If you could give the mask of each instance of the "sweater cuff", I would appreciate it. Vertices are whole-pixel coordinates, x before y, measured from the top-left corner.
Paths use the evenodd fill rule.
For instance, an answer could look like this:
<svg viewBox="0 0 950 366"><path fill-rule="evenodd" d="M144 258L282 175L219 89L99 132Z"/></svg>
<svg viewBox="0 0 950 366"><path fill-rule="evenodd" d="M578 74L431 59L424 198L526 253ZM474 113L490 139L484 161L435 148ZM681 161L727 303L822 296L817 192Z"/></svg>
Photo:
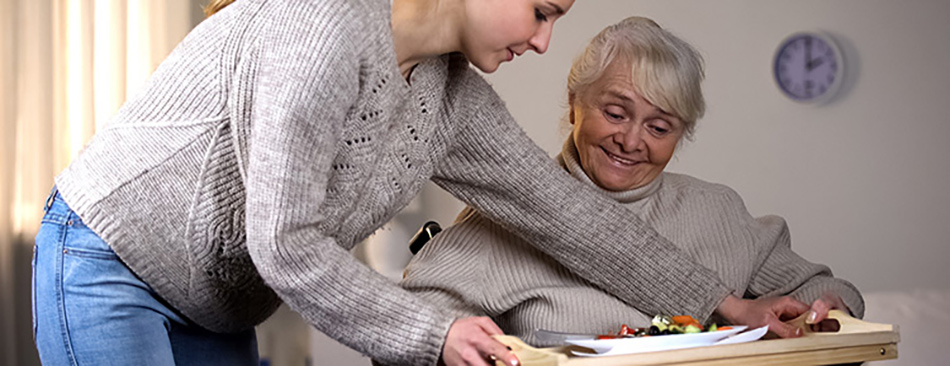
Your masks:
<svg viewBox="0 0 950 366"><path fill-rule="evenodd" d="M701 307L696 311L697 319L703 324L707 323L716 311L719 306L729 295L733 295L735 291L719 284L718 284L708 292L706 299L700 305Z"/></svg>
<svg viewBox="0 0 950 366"><path fill-rule="evenodd" d="M812 278L789 295L809 305L816 300L828 292L838 295L848 308L843 310L849 311L853 317L861 319L864 315L865 310L865 306L863 298L858 290L849 282L838 278L821 276Z"/></svg>
<svg viewBox="0 0 950 366"><path fill-rule="evenodd" d="M427 347L424 354L424 358L420 364L431 366L438 366L441 360L449 330L454 323L458 318L451 316L446 316L440 318L436 325L435 331L429 333L429 339L426 340L426 345L432 345L435 347Z"/></svg>

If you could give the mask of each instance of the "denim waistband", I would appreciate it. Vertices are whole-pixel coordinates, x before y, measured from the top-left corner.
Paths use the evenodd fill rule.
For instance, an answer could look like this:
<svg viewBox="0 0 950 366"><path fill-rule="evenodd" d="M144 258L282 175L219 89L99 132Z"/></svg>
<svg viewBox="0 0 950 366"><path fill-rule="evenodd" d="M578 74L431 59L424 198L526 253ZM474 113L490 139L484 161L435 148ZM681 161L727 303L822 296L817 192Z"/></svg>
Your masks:
<svg viewBox="0 0 950 366"><path fill-rule="evenodd" d="M81 219L68 205L63 199L56 187L54 186L47 200L44 208L45 212L43 219L44 222L56 223L57 224L74 226L83 224Z"/></svg>

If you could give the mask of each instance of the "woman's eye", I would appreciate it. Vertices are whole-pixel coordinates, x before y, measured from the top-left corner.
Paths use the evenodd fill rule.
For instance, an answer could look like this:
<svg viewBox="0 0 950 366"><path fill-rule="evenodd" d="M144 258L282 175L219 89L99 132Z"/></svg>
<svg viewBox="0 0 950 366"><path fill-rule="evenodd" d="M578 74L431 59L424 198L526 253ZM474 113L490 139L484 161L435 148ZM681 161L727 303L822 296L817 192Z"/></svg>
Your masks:
<svg viewBox="0 0 950 366"><path fill-rule="evenodd" d="M548 20L547 16L539 9L535 8L535 16L537 21L539 21L544 22Z"/></svg>
<svg viewBox="0 0 950 366"><path fill-rule="evenodd" d="M608 105L603 108L603 112L606 117L611 120L623 120L625 117L625 113L624 109L616 106Z"/></svg>
<svg viewBox="0 0 950 366"><path fill-rule="evenodd" d="M664 135L670 132L671 128L666 125L664 124L666 123L656 123L650 125L650 129L652 129L656 135Z"/></svg>

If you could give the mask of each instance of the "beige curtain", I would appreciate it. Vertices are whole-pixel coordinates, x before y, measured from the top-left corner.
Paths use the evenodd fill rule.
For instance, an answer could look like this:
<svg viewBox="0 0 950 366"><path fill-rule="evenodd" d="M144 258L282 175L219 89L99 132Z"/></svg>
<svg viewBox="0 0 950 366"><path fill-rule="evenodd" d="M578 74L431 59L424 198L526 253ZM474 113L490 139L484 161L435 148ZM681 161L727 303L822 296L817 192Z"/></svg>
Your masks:
<svg viewBox="0 0 950 366"><path fill-rule="evenodd" d="M37 365L31 334L31 299L30 288L32 241L42 216L42 207L56 174L73 159L97 129L105 125L128 95L138 89L157 65L202 17L200 9L205 0L0 0L0 365Z"/></svg>

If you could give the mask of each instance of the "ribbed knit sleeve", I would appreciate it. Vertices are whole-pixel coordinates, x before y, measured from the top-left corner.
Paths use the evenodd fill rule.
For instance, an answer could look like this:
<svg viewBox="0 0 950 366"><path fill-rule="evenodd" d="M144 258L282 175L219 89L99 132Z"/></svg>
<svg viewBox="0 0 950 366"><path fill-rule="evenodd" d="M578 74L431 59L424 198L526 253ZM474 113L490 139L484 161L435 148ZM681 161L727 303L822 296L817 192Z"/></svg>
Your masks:
<svg viewBox="0 0 950 366"><path fill-rule="evenodd" d="M247 244L249 253L262 278L289 306L320 331L354 349L387 364L414 364L433 365L437 363L443 341L453 318L358 262L331 237L325 235L317 228L326 218L320 207L326 196L327 182L344 118L357 97L359 81L359 47L364 44L359 37L360 17L342 1L288 1L287 5L266 18L278 25L269 27L260 45L262 69L254 109L247 178ZM314 19L325 20L315 26Z"/></svg>
<svg viewBox="0 0 950 366"><path fill-rule="evenodd" d="M766 256L762 264L752 277L747 290L747 297L774 296L788 295L809 304L828 292L840 296L854 317L864 317L864 303L863 298L855 286L845 280L834 277L828 266L812 263L791 250L789 230L785 221L775 216L767 216L756 220L758 226L773 226L775 229L762 231L776 233L772 235L763 235L759 239Z"/></svg>
<svg viewBox="0 0 950 366"><path fill-rule="evenodd" d="M452 226L436 236L415 255L405 271L401 286L458 317L477 316L491 316L483 305L486 298L495 298L500 291L500 283L486 281L487 271L504 270L486 267L490 264L489 252L493 241L483 225L473 225L469 219ZM473 212L467 208L460 217L471 217Z"/></svg>
<svg viewBox="0 0 950 366"><path fill-rule="evenodd" d="M855 286L846 280L829 275L825 276L816 276L809 279L801 286L792 292L790 296L809 304L818 299L826 293L831 293L840 296L848 308L842 310L848 310L852 316L859 318L863 318L865 311L865 305L863 297Z"/></svg>
<svg viewBox="0 0 950 366"><path fill-rule="evenodd" d="M645 313L689 314L705 321L730 291L720 282L715 273L699 265L622 205L586 187L566 173L533 142L513 120L500 99L482 78L469 69L453 71L457 82L447 95L458 119L453 121L455 141L444 160L437 169L433 180L492 220L515 233L579 275ZM666 291L673 286L682 291Z"/></svg>
<svg viewBox="0 0 950 366"><path fill-rule="evenodd" d="M735 258L718 258L717 261L728 263L721 271L744 268L752 269L749 275L744 297L749 298L780 296L791 296L806 303L810 303L822 296L827 291L840 295L855 316L862 316L864 309L863 299L857 289L847 281L833 277L831 270L827 266L810 262L792 251L790 233L787 223L782 217L771 215L753 218L738 193L726 186L716 185L721 193L716 195L717 203L709 208L720 211L719 220L723 221L719 235L726 235L723 244L728 245L727 241L742 242L747 238L753 241L750 253L738 253L751 256L742 260ZM736 231L749 235L736 235L728 231ZM726 278L730 278L729 274L720 272Z"/></svg>

